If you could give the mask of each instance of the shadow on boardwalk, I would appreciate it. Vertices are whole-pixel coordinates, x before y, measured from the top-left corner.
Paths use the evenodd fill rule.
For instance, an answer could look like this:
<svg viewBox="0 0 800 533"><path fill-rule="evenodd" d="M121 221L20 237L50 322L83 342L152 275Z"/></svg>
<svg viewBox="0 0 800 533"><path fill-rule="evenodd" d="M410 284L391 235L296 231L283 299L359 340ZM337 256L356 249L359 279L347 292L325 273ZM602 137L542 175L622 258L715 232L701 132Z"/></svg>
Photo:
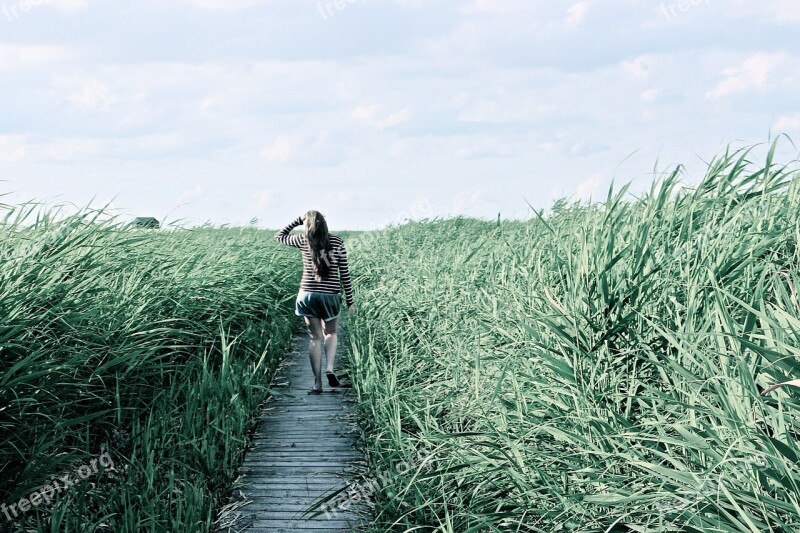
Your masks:
<svg viewBox="0 0 800 533"><path fill-rule="evenodd" d="M274 393L264 408L253 441L242 465L240 485L234 492L234 502L228 505L218 521L220 532L267 533L301 531L351 531L363 523L355 505L347 510L338 509L315 516L308 512L315 503L338 491L344 491L349 485L349 473L364 463L357 431L350 417L351 405L350 388L333 389L327 386L327 380L323 378L325 392L320 395L307 395L313 381L308 358L308 341L306 335L296 335L293 342L293 348L280 367L273 386ZM346 342L340 322L337 352L337 369L344 362ZM326 366L323 354L323 373Z"/></svg>

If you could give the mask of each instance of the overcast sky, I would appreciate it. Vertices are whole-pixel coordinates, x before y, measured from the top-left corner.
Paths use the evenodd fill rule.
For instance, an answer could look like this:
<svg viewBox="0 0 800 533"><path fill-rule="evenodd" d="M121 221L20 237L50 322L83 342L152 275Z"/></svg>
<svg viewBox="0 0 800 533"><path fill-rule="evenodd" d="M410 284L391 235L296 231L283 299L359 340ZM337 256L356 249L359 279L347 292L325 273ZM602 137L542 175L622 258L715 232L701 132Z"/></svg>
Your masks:
<svg viewBox="0 0 800 533"><path fill-rule="evenodd" d="M528 204L544 209L560 196L586 199L603 195L611 182L633 181L639 191L652 181L654 170L668 170L680 162L688 167L687 183L700 177L705 161L732 144L761 143L778 133L800 134L800 2L793 0L683 0L671 2L624 0L173 0L0 0L0 189L5 203L34 199L55 203L110 205L123 216L144 215L183 221L244 224L256 217L264 227L279 227L310 208L325 213L333 229L371 229L409 217L468 215L490 218L530 216ZM784 157L798 154L785 142Z"/></svg>

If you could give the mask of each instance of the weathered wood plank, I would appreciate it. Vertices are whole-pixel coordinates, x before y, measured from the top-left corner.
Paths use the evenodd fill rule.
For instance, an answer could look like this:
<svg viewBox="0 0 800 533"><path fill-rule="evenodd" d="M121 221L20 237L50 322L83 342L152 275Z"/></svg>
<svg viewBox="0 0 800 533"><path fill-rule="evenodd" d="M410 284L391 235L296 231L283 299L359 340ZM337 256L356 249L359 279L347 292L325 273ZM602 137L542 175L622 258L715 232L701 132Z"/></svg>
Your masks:
<svg viewBox="0 0 800 533"><path fill-rule="evenodd" d="M240 499L231 506L242 519L226 531L243 531L247 533L306 531L343 532L350 531L362 523L355 504L348 510L340 509L313 517L313 504L347 488L351 482L348 475L357 465L363 465L364 459L359 436L350 417L352 401L349 389L342 388L319 395L308 395L307 391L313 381L307 353L307 338L301 335L295 338L292 350L281 365L273 385L279 388L265 406L249 450L240 469L241 487L236 490ZM337 361L345 360L343 332L340 325L340 336L337 352ZM324 390L331 391L326 382Z"/></svg>

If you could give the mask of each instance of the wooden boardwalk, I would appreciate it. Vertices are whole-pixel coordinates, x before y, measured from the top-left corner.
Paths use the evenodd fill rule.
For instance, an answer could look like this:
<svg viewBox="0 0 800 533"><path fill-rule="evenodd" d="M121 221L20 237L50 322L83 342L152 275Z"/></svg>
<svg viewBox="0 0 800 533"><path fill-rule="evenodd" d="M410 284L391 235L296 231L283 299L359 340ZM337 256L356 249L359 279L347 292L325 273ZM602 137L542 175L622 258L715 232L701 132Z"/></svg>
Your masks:
<svg viewBox="0 0 800 533"><path fill-rule="evenodd" d="M332 389L324 378L325 356L322 361L324 393L320 395L307 395L313 383L308 354L308 335L299 335L294 338L293 348L279 369L273 388L275 392L263 411L251 449L247 453L241 471L243 478L240 497L246 503L236 508L242 519L233 527L224 530L252 533L307 531L342 532L351 531L362 522L355 512L356 506L333 507L328 513L314 517L306 513L314 503L338 490L349 487L348 471L363 461L358 434L349 418L351 403L351 390L346 388ZM336 368L340 368L345 356L343 331L340 323ZM347 498L345 490L337 497Z"/></svg>

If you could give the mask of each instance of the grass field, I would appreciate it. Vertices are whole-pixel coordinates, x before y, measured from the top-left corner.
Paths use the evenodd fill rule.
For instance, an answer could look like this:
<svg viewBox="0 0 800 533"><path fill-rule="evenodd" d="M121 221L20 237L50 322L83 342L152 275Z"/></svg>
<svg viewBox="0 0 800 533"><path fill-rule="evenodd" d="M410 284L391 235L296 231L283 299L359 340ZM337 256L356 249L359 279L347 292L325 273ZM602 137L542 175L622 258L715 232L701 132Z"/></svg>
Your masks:
<svg viewBox="0 0 800 533"><path fill-rule="evenodd" d="M0 310L0 502L5 505L0 516L0 531L26 527L41 531L188 532L210 531L217 507L233 479L258 407L268 393L267 386L297 324L292 312L293 288L300 276L296 257L282 250L269 233L253 229L199 229L188 231L136 230L97 220L101 213L86 212L64 219L26 207L8 209L0 230ZM9 508L50 483L50 496L23 514L23 507ZM64 483L81 480L68 490L54 491L50 477L70 475ZM97 468L84 479L79 469L91 465Z"/></svg>
<svg viewBox="0 0 800 533"><path fill-rule="evenodd" d="M461 219L406 224L373 236L352 255L359 314L349 321L351 356L361 424L366 436L372 477L363 481L375 494L376 531L751 531L800 531L800 434L797 393L787 386L762 397L763 388L800 377L799 237L800 183L798 172L767 163L749 163L747 151L716 158L699 186L681 189L677 171L636 200L622 189L589 206L560 202L549 215L526 222L485 222Z"/></svg>
<svg viewBox="0 0 800 533"><path fill-rule="evenodd" d="M370 466L361 483L372 500L376 531L502 532L523 531L800 531L799 394L792 385L761 393L800 375L800 251L800 173L772 164L773 150L764 162L749 162L750 152L727 153L714 160L698 186L683 188L677 171L636 199L623 188L592 204L559 203L547 213L526 222L455 219L414 222L372 233L346 233L358 311L347 319L350 370ZM211 532L216 512L230 487L273 372L299 322L291 310L301 266L297 254L275 243L272 232L251 228L154 231L127 229L90 210L64 219L25 205L8 209L0 230L0 494L0 531L27 528L34 531ZM79 483L24 512L19 503L57 477L99 463L102 467Z"/></svg>

